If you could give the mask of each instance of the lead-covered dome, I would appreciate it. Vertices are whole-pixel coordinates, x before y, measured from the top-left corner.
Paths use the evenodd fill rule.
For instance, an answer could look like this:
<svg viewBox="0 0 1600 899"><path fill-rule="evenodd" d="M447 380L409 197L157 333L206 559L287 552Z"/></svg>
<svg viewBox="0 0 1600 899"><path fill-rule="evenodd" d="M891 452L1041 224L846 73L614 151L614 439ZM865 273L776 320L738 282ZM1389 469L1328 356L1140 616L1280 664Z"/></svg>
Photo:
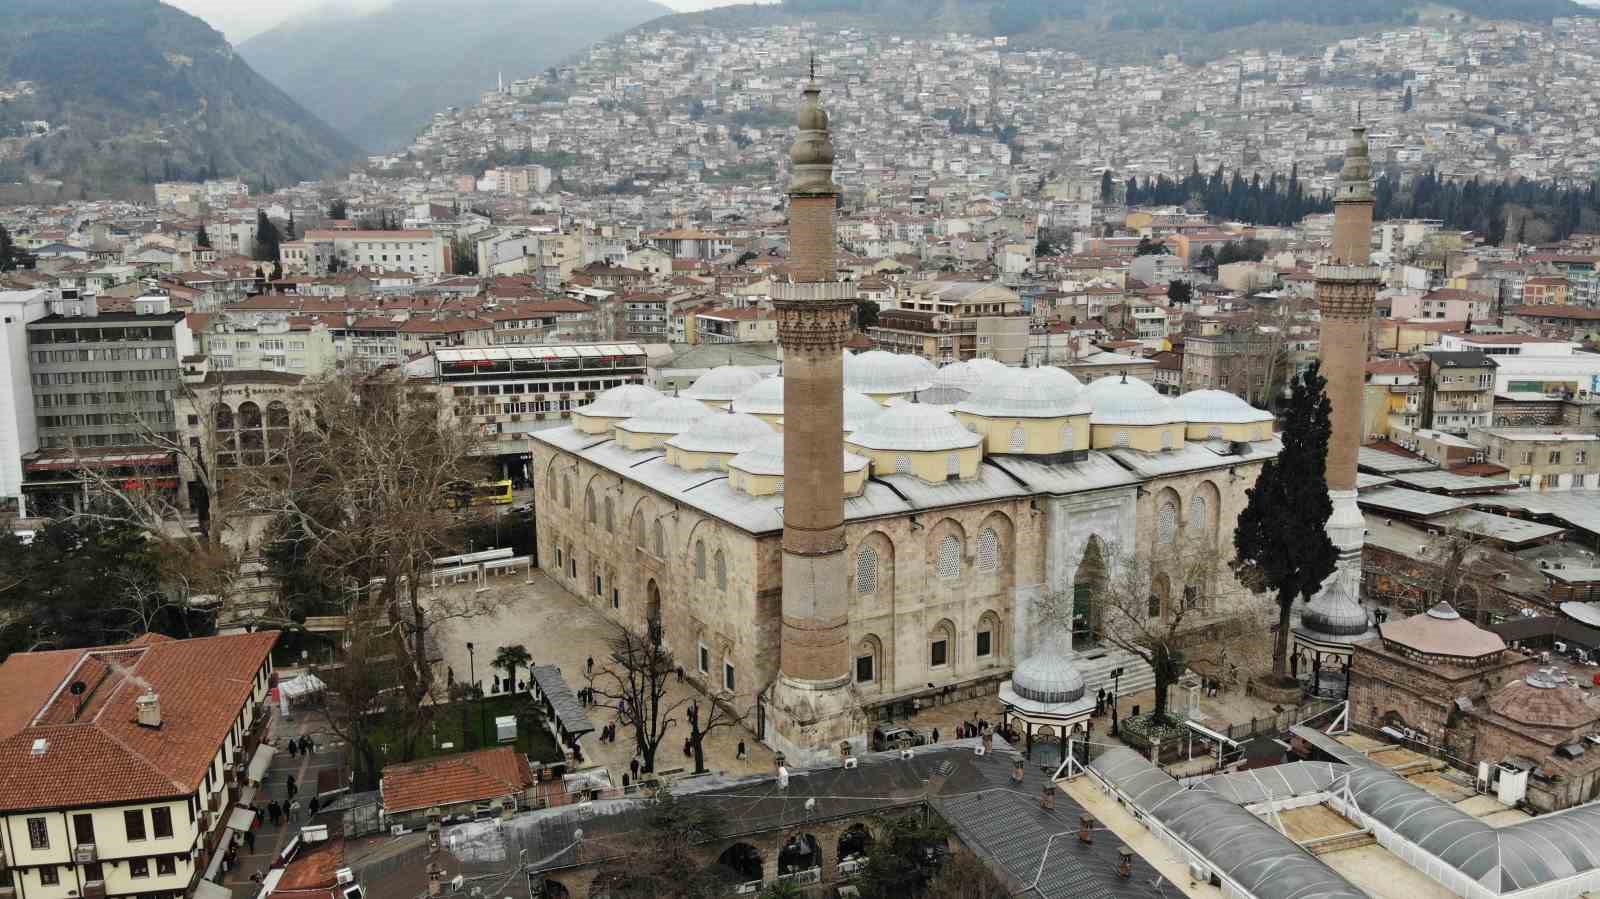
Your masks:
<svg viewBox="0 0 1600 899"><path fill-rule="evenodd" d="M1061 369L1060 368L1008 369L991 376L981 384L971 397L957 406L956 411L988 418L1059 418L1090 414L1090 406L1082 398L1082 388L1071 374Z"/></svg>
<svg viewBox="0 0 1600 899"><path fill-rule="evenodd" d="M696 421L687 429L668 440L667 445L681 451L694 453L737 454L748 449L761 440L775 435L776 431L768 424L753 415L736 412L710 415Z"/></svg>
<svg viewBox="0 0 1600 899"><path fill-rule="evenodd" d="M1149 426L1170 424L1183 420L1168 400L1163 397L1149 384L1139 379L1123 375L1103 377L1088 385L1081 394L1092 408L1091 424L1097 425Z"/></svg>
<svg viewBox="0 0 1600 899"><path fill-rule="evenodd" d="M780 476L784 475L784 439L782 434L774 434L762 438L753 445L730 460L727 466L753 475ZM843 472L859 472L869 464L869 460L846 449L842 455Z"/></svg>
<svg viewBox="0 0 1600 899"><path fill-rule="evenodd" d="M862 393L848 388L844 390L843 405L844 432L851 433L865 426L884 412L884 407Z"/></svg>
<svg viewBox="0 0 1600 899"><path fill-rule="evenodd" d="M1193 390L1170 401L1174 409L1189 423L1210 424L1249 424L1274 421L1272 413L1255 408L1237 395L1224 391L1212 389Z"/></svg>
<svg viewBox="0 0 1600 899"><path fill-rule="evenodd" d="M849 436L848 441L853 445L873 450L915 452L945 451L977 447L982 441L982 437L968 430L948 411L924 404L909 403L886 409L864 427Z"/></svg>
<svg viewBox="0 0 1600 899"><path fill-rule="evenodd" d="M633 417L639 410L664 397L661 393L648 386L633 384L625 384L603 391L592 402L575 410L576 414L598 418L624 418Z"/></svg>
<svg viewBox="0 0 1600 899"><path fill-rule="evenodd" d="M844 377L846 386L867 395L878 396L908 394L931 387L936 370L931 363L919 356L875 350L844 357Z"/></svg>
<svg viewBox="0 0 1600 899"><path fill-rule="evenodd" d="M763 379L732 400L730 408L736 412L781 418L784 413L784 377L778 376ZM843 427L846 434L858 429L883 411L882 406L860 392L846 388L843 392Z"/></svg>
<svg viewBox="0 0 1600 899"><path fill-rule="evenodd" d="M716 413L697 400L684 397L663 397L641 409L632 417L615 425L620 430L636 434L675 435L684 432L700 420Z"/></svg>
<svg viewBox="0 0 1600 899"><path fill-rule="evenodd" d="M1014 670L1011 682L1012 690L1020 697L1040 703L1058 704L1075 702L1083 698L1086 688L1085 681L1072 662L1071 654L1050 645L1019 663Z"/></svg>
<svg viewBox="0 0 1600 899"><path fill-rule="evenodd" d="M763 379L762 375L753 369L731 365L714 367L702 375L688 388L682 392L682 396L704 402L728 403L744 393Z"/></svg>

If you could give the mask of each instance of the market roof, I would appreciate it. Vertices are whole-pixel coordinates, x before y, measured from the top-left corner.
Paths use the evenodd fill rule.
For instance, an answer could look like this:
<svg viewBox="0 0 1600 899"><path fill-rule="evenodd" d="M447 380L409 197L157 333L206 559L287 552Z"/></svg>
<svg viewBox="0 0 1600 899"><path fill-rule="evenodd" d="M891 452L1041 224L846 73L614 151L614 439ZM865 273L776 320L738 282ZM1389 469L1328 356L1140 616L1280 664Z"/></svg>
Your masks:
<svg viewBox="0 0 1600 899"><path fill-rule="evenodd" d="M1358 449L1358 466L1362 469L1384 475L1391 475L1404 472L1414 472L1438 469L1436 465L1424 459L1420 459L1371 447L1363 446Z"/></svg>
<svg viewBox="0 0 1600 899"><path fill-rule="evenodd" d="M381 781L384 812L389 815L429 808L492 800L522 792L536 782L526 757L513 747L505 746L434 758L415 763L385 766Z"/></svg>
<svg viewBox="0 0 1600 899"><path fill-rule="evenodd" d="M1090 763L1089 768L1129 798L1140 809L1202 856L1206 864L1240 885L1246 895L1262 899L1366 899L1366 894L1261 818L1208 789L1186 789L1138 753L1125 748L1108 749Z"/></svg>
<svg viewBox="0 0 1600 899"><path fill-rule="evenodd" d="M1593 535L1600 535L1600 490L1540 491L1521 489L1497 496L1476 498L1475 504L1516 510L1533 516L1552 518Z"/></svg>
<svg viewBox="0 0 1600 899"><path fill-rule="evenodd" d="M1454 529L1516 547L1542 540L1552 539L1564 533L1566 529L1537 522L1469 509L1465 509L1430 520L1430 525Z"/></svg>
<svg viewBox="0 0 1600 899"><path fill-rule="evenodd" d="M1194 789L1211 791L1237 805L1246 806L1265 801L1272 801L1327 792L1335 781L1350 770L1347 765L1325 762L1308 762L1302 761L1215 775L1194 785Z"/></svg>
<svg viewBox="0 0 1600 899"><path fill-rule="evenodd" d="M1393 486L1385 486L1358 492L1358 505L1377 511L1419 518L1431 518L1445 513L1467 508L1472 505L1469 501Z"/></svg>
<svg viewBox="0 0 1600 899"><path fill-rule="evenodd" d="M1503 491L1514 489L1518 486L1514 480L1466 476L1443 470L1427 470L1412 472L1398 472L1392 475L1394 481L1404 486L1426 491L1436 491L1448 494L1458 494Z"/></svg>

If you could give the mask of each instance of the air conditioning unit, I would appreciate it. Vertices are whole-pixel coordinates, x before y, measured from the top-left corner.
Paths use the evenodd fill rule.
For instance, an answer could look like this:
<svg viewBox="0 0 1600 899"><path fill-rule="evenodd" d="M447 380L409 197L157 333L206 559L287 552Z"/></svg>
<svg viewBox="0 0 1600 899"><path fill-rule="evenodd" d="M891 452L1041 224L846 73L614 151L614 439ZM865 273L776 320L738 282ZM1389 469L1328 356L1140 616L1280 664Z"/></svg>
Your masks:
<svg viewBox="0 0 1600 899"><path fill-rule="evenodd" d="M1189 871L1192 882L1197 883L1209 883L1210 879L1210 871L1204 864L1197 862L1191 862L1189 866Z"/></svg>
<svg viewBox="0 0 1600 899"><path fill-rule="evenodd" d="M75 847L74 852L74 859L75 863L84 865L94 863L97 859L97 849L94 843L83 843Z"/></svg>
<svg viewBox="0 0 1600 899"><path fill-rule="evenodd" d="M845 758L843 762L844 769L849 770L853 770L857 769L859 765L859 761L857 757L851 756Z"/></svg>
<svg viewBox="0 0 1600 899"><path fill-rule="evenodd" d="M336 885L346 885L354 882L353 872L351 868L346 867L335 870Z"/></svg>

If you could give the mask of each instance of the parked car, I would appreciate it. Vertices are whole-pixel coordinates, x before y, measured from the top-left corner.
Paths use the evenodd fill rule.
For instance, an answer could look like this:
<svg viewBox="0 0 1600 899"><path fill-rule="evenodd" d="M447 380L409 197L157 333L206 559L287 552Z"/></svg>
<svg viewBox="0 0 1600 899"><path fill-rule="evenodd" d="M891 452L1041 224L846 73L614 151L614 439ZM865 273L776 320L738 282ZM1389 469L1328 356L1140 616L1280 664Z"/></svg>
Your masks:
<svg viewBox="0 0 1600 899"><path fill-rule="evenodd" d="M899 725L886 724L875 726L871 736L871 748L876 751L925 745L929 742L927 735L913 728Z"/></svg>

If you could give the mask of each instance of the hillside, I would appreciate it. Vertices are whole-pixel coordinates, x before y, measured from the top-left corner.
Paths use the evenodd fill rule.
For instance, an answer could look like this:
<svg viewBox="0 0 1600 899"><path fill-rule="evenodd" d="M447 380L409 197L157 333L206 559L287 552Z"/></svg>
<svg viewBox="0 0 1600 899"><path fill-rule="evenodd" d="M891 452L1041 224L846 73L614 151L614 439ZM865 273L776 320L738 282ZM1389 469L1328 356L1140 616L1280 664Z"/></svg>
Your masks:
<svg viewBox="0 0 1600 899"><path fill-rule="evenodd" d="M1545 24L1558 15L1596 15L1600 10L1569 0L1340 0L1330 3L1296 4L1273 0L783 0L782 5L733 6L679 15L652 23L649 27L746 27L814 21L826 27L853 27L929 36L952 31L1009 37L1014 46L1060 48L1112 61L1142 61L1181 49L1190 62L1250 47L1306 52L1363 31L1414 22L1426 16L1470 16Z"/></svg>
<svg viewBox="0 0 1600 899"><path fill-rule="evenodd" d="M474 102L485 90L492 89L502 71L507 80L533 74L610 35L671 12L650 0L614 0L597 6L581 0L398 0L385 8L360 16L304 16L243 42L238 51L262 73L354 141L373 151L403 147L440 108Z"/></svg>
<svg viewBox="0 0 1600 899"><path fill-rule="evenodd" d="M3 0L0 4L0 182L12 183L6 193L48 198L48 187L19 188L14 183L56 178L64 183L54 196L147 196L154 181L238 175L253 185L281 185L318 177L355 155L356 148L251 69L219 34L197 18L153 0Z"/></svg>

